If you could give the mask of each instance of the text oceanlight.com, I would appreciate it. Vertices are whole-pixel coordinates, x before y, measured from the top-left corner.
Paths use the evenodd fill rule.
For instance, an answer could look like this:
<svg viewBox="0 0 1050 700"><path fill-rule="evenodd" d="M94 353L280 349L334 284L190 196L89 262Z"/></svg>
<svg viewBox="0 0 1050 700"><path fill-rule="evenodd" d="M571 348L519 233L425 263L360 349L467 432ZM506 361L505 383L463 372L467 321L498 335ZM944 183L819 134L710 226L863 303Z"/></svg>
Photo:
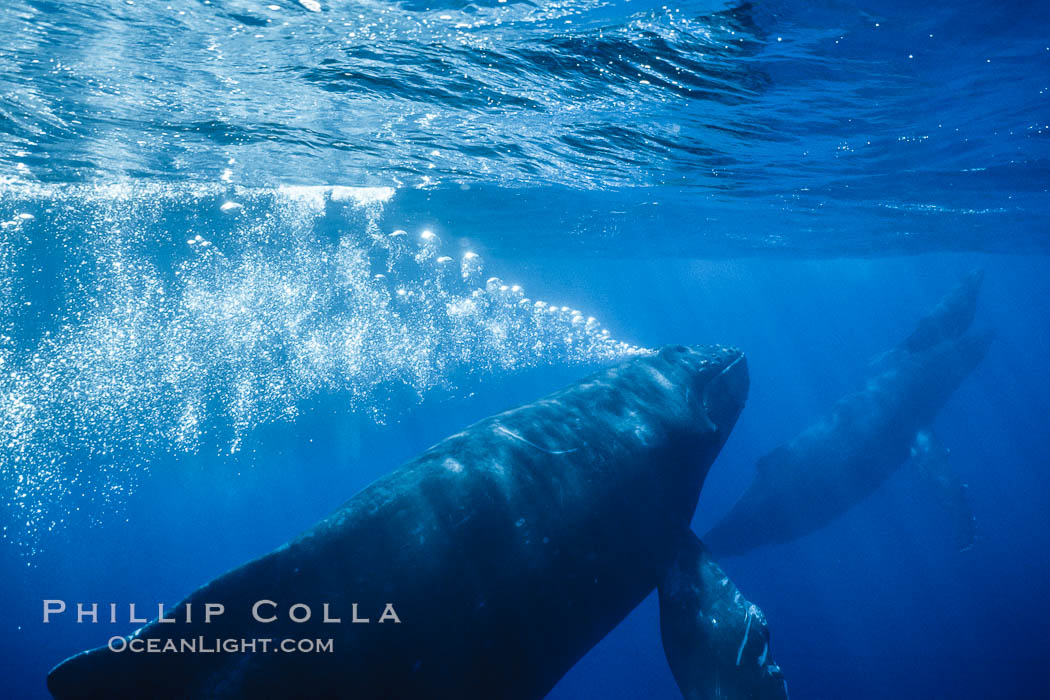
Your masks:
<svg viewBox="0 0 1050 700"><path fill-rule="evenodd" d="M210 638L200 637L188 639L163 639L114 636L109 640L108 647L112 652L151 653L267 653L271 652L286 653L332 653L334 649L333 639L286 639L276 640L272 638L239 639L235 638Z"/></svg>

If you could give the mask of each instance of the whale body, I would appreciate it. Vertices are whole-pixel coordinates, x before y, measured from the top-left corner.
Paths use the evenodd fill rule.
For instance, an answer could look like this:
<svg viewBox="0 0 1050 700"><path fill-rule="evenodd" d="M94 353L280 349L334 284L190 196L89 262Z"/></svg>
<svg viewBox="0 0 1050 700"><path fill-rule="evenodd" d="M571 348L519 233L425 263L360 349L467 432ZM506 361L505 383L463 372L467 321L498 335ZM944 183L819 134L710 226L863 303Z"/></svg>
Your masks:
<svg viewBox="0 0 1050 700"><path fill-rule="evenodd" d="M214 653L131 653L102 647L65 660L50 672L47 685L55 698L470 698L538 700L586 653L654 589L660 588L663 645L684 697L787 698L782 674L770 656L765 618L728 579L688 528L705 476L736 421L749 391L746 359L734 348L677 346L606 369L545 398L476 423L366 488L325 520L277 550L215 579L186 598L168 615L177 622L152 621L122 642L143 644L203 639L332 639L328 653L283 653L253 649ZM299 624L282 615L262 625L251 617L251 608L260 600L265 618L296 603L310 607L312 618ZM221 604L226 612L204 623L205 605ZM324 605L341 623L323 622Z"/></svg>
<svg viewBox="0 0 1050 700"><path fill-rule="evenodd" d="M960 549L968 548L974 542L974 523L964 484L950 471L942 449L929 428L941 407L986 354L991 340L990 334L969 332L983 275L977 271L968 275L923 319L902 343L875 361L876 372L861 389L840 399L829 413L786 444L759 459L754 480L726 516L702 537L717 557L740 554L760 546L789 542L822 528L870 495L904 464L913 461L930 480L941 502L948 508Z"/></svg>

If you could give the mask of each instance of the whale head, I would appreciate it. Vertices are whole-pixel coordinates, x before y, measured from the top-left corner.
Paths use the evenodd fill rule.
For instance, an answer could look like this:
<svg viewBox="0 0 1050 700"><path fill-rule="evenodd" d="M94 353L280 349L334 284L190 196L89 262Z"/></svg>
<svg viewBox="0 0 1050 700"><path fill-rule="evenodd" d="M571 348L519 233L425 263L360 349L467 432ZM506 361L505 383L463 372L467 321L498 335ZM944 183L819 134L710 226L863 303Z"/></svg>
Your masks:
<svg viewBox="0 0 1050 700"><path fill-rule="evenodd" d="M669 531L679 531L691 522L705 478L733 428L745 404L749 387L747 360L739 349L721 346L677 346L665 347L650 355L632 360L610 375L618 396L623 395L624 406L611 404L608 423L614 426L619 439L628 443L635 457L625 460L635 499L648 498L661 513L660 522ZM649 487L653 492L643 494Z"/></svg>
<svg viewBox="0 0 1050 700"><path fill-rule="evenodd" d="M688 422L705 435L714 435L719 448L735 424L745 404L749 389L749 377L746 356L736 348L721 346L688 346L678 345L663 347L652 359L652 369L668 379L668 384L676 394L683 392Z"/></svg>

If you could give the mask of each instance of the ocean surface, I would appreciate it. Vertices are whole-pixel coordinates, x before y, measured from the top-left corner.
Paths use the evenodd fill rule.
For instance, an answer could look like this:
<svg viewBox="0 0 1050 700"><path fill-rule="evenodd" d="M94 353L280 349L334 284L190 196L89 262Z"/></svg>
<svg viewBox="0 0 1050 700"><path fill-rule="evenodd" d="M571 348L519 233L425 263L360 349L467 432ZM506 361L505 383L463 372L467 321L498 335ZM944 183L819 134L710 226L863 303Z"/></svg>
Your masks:
<svg viewBox="0 0 1050 700"><path fill-rule="evenodd" d="M753 477L756 459L800 432L871 375L871 360L899 343L965 272L986 271L975 324L996 334L987 357L944 406L933 427L968 489L978 529L974 548L956 552L949 521L927 483L907 463L871 497L818 533L720 562L743 593L763 609L792 698L1044 698L1050 612L1050 364L1050 11L1035 2L761 2L314 0L9 0L0 16L0 664L8 697L44 699L46 671L66 656L132 631L135 625L41 623L42 600L173 603L218 574L287 542L376 478L475 420L541 396L600 367L665 344L731 343L748 353L751 397L702 492L693 530L703 533L729 509ZM656 598L651 596L562 680L550 698L680 698L661 648Z"/></svg>

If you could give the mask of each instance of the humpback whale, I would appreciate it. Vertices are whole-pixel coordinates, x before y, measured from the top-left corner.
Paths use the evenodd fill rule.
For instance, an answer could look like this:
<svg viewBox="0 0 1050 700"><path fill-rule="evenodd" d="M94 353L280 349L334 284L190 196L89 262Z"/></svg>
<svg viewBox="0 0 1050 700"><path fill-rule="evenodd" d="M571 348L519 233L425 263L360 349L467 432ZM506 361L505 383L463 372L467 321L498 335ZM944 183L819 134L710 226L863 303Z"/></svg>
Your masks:
<svg viewBox="0 0 1050 700"><path fill-rule="evenodd" d="M67 659L50 672L47 685L56 699L132 697L171 698L472 698L534 700L545 696L565 673L654 589L660 593L662 642L673 674L685 698L787 698L783 675L769 653L769 633L762 613L737 590L689 528L704 478L739 416L749 388L744 354L732 348L675 346L606 369L545 398L476 423L366 488L313 528L273 552L222 575L128 637ZM215 653L131 653L132 647L161 649L214 640L257 641L261 636L273 641L331 639L325 653L289 653L236 643Z"/></svg>
<svg viewBox="0 0 1050 700"><path fill-rule="evenodd" d="M759 459L753 481L730 511L702 538L717 556L737 555L762 545L786 543L820 529L870 495L903 464L912 460L929 479L952 517L959 549L966 549L974 542L974 520L967 500L966 487L948 467L946 452L930 431L930 425L946 400L985 356L992 337L988 334L967 332L973 320L983 274L978 270L966 276L917 326L903 342L874 361L875 372L863 388L840 399L828 414L790 441Z"/></svg>

